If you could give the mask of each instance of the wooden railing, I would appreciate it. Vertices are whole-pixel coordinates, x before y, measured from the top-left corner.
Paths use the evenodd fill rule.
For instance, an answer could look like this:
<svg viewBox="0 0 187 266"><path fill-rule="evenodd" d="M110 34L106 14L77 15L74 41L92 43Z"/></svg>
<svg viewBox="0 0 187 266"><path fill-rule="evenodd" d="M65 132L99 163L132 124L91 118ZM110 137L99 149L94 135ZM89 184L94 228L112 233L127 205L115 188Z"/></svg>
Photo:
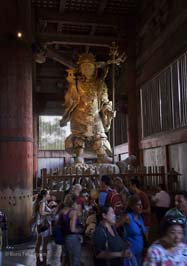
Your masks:
<svg viewBox="0 0 187 266"><path fill-rule="evenodd" d="M42 187L47 188L51 190L64 191L72 187L73 184L77 183L81 184L89 189L96 188L96 189L100 187L100 179L102 175L96 172L94 173L86 172L82 170L81 174L79 169L79 173L73 174L70 170L68 173L64 171L62 175L57 172L54 174L47 174L46 168L42 170ZM104 173L110 175L112 179L118 176L122 178L125 184L128 186L130 179L134 178L134 177L138 178L141 184L144 189L154 187L161 183L165 184L167 188L168 185L167 175L164 170L163 166L155 166L151 167L140 167L136 169L132 172L120 173L115 173L115 167L113 173Z"/></svg>

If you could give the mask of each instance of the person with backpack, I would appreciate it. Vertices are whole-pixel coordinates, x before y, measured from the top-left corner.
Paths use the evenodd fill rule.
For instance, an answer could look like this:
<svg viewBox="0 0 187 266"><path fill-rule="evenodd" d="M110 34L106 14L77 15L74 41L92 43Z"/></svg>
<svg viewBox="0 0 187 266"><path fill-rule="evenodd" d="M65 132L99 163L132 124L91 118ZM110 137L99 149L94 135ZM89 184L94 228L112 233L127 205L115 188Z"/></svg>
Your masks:
<svg viewBox="0 0 187 266"><path fill-rule="evenodd" d="M124 209L121 195L114 189L111 188L111 178L108 176L107 175L103 175L101 179L102 189L102 190L99 194L99 205L102 206L106 205L110 205L113 207L114 211L117 216L120 216L121 213L123 213L123 209Z"/></svg>
<svg viewBox="0 0 187 266"><path fill-rule="evenodd" d="M106 203L106 205L110 205L112 206L115 213L118 219L124 211L123 200L122 202L122 197L114 188L112 191L108 192L106 199L105 205Z"/></svg>

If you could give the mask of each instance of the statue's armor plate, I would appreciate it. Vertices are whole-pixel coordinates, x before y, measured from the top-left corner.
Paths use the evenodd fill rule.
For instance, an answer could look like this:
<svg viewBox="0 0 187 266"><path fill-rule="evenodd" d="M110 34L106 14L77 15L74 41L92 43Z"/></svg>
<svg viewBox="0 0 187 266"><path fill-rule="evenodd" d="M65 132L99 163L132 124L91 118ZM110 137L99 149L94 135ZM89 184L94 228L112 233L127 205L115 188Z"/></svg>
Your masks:
<svg viewBox="0 0 187 266"><path fill-rule="evenodd" d="M72 113L71 118L71 130L73 135L79 135L87 137L101 136L105 137L104 129L99 112L98 86L98 82L94 81L88 82L79 81L77 88L78 90L79 97L79 101L76 107L76 110Z"/></svg>

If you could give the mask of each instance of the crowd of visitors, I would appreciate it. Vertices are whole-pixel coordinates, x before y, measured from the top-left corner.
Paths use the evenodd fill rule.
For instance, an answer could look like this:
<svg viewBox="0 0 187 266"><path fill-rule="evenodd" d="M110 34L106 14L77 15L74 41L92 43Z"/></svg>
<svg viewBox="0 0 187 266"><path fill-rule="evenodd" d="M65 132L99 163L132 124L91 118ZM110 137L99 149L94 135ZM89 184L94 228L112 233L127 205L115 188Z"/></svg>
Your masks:
<svg viewBox="0 0 187 266"><path fill-rule="evenodd" d="M36 248L36 266L40 265L47 266L47 246L50 238L54 240L56 244L61 245L62 249L61 262L62 266L81 266L85 264L81 260L81 251L84 244L88 245L93 255L93 265L98 266L167 266L187 265L187 192L177 192L174 199L175 207L170 209L171 199L169 194L163 184L159 184L154 193L150 194L146 193L146 190L142 190L138 178L131 179L127 185L121 177L117 177L112 180L110 176L102 175L100 189L93 189L90 191L77 183L66 193L61 202L57 201L54 195L50 195L48 190L43 190L39 193L34 202L34 215L37 235ZM154 237L156 241L152 243L150 237L152 228L156 225L152 223L155 215L159 230Z"/></svg>

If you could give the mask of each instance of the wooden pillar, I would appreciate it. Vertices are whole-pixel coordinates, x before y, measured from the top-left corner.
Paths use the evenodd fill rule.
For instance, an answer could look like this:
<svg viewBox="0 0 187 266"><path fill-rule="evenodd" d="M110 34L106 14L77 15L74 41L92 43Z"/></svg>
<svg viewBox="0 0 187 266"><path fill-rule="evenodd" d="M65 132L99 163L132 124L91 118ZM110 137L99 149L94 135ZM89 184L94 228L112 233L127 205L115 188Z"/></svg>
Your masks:
<svg viewBox="0 0 187 266"><path fill-rule="evenodd" d="M34 113L33 118L33 177L34 183L35 181L34 187L36 187L37 178L38 166L38 157L37 159L38 151L38 117L36 113Z"/></svg>
<svg viewBox="0 0 187 266"><path fill-rule="evenodd" d="M33 179L33 148L32 105L32 70L31 62L32 58L31 54L29 34L30 34L30 0L19 0L15 1L9 0L1 2L0 15L0 53L1 57L0 64L0 156L1 182L0 191L0 209L6 213L8 218L8 233L9 241L14 242L22 242L31 236L30 223L32 215L32 201ZM23 39L19 41L16 37L17 31L21 31L23 35Z"/></svg>
<svg viewBox="0 0 187 266"><path fill-rule="evenodd" d="M127 58L125 71L126 73L127 95L128 97L128 117L127 115L128 123L128 141L129 155L135 155L137 158L137 163L139 163L139 157L138 136L138 95L136 87L136 56L135 43L134 39L129 39L129 44L127 48Z"/></svg>

